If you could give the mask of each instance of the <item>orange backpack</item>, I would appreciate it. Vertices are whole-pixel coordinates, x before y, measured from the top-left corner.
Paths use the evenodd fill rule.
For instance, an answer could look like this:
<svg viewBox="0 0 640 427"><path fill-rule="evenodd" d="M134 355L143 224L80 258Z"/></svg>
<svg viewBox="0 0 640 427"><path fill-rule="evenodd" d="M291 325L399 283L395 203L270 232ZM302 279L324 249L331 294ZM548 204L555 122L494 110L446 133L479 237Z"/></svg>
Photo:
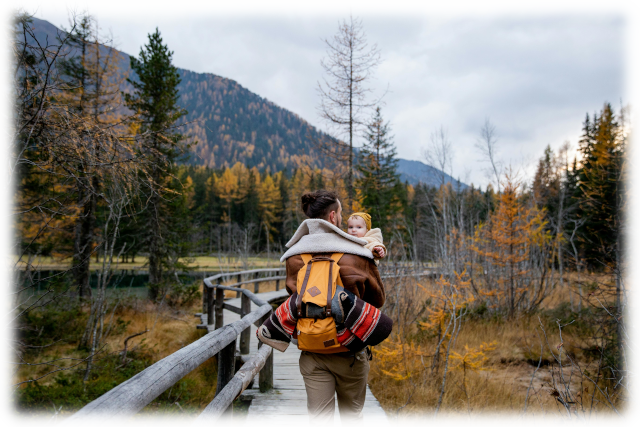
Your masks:
<svg viewBox="0 0 640 427"><path fill-rule="evenodd" d="M310 254L301 254L305 265L299 270L297 280L297 291L298 295L296 303L298 320L295 333L300 350L323 354L345 352L349 350L338 343L335 322L331 314L331 302L337 287L342 285L339 274L340 268L337 264L344 253L334 253L331 257L321 256L314 257ZM302 312L301 304L304 303L311 303L325 308L324 317L320 319L312 318L301 318Z"/></svg>

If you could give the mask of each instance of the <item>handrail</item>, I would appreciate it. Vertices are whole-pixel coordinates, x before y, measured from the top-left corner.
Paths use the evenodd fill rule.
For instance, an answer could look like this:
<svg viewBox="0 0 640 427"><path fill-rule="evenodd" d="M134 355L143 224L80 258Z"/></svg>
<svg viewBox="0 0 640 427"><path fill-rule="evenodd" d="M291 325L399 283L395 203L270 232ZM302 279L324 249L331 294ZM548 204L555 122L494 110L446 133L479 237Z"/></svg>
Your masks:
<svg viewBox="0 0 640 427"><path fill-rule="evenodd" d="M220 280L226 277L240 276L244 274L257 274L265 272L285 271L285 268L269 268L265 269L261 269L247 270L237 272L221 273L204 279L205 286L211 287L215 286L211 282L215 280L216 281Z"/></svg>
<svg viewBox="0 0 640 427"><path fill-rule="evenodd" d="M258 351L255 357L251 359L240 368L233 378L227 385L202 412L198 418L200 419L205 417L209 420L214 417L217 418L224 414L229 406L248 386L254 378L257 373L264 367L268 359L272 354L273 348L263 345Z"/></svg>
<svg viewBox="0 0 640 427"><path fill-rule="evenodd" d="M223 277L236 276L240 278L242 274L254 274L280 272L284 269L260 269L230 273L223 273L204 279L205 286L215 291L217 296L222 294L222 302L225 290L233 291L241 295L242 305L241 319L227 325L222 325L222 304L219 309L220 326L198 340L162 359L85 406L72 416L71 421L96 415L112 417L132 415L138 412L174 384L213 356L218 355L218 388L215 399L206 407L205 416L220 415L229 408L232 402L248 385L258 372L261 372L260 389L272 388L273 384L272 366L273 360L271 347L263 346L255 356L248 360L238 373L234 373L236 341L239 335L241 339L241 351L248 354L248 345L252 324L260 325L273 310L268 300L263 300L247 289L239 288L242 282L237 283L232 286L212 285L211 280L222 281ZM282 280L283 276L275 276L247 281L254 284L271 280ZM255 311L251 311L251 301L259 307ZM266 373L264 380L262 371Z"/></svg>
<svg viewBox="0 0 640 427"><path fill-rule="evenodd" d="M203 279L205 289L204 298L209 333L198 340L162 359L85 406L69 419L75 420L98 414L102 416L113 417L135 414L190 372L212 357L218 354L218 384L215 398L205 409L199 417L219 417L230 409L232 403L252 381L256 374L260 373L260 390L265 391L273 387L273 353L271 347L258 345L259 351L245 363L239 371L235 373L236 349L236 340L240 337L240 354L248 354L251 335L251 324L258 326L273 312L270 302L273 298L265 301L256 295L260 283L272 281L276 281L276 285L287 277L281 275L258 278L242 281L242 275L280 272L284 272L285 268L271 268L219 274ZM233 311L240 313L241 319L225 326L223 312L229 305L224 303L224 291L232 291L241 297L241 309L233 307ZM434 271L426 271L407 274L384 274L383 278L430 275ZM238 282L229 286L222 285L223 278L238 277ZM239 286L254 283L254 293ZM255 311L251 311L251 301L259 307ZM215 311L215 327L211 327L214 317Z"/></svg>
<svg viewBox="0 0 640 427"><path fill-rule="evenodd" d="M237 277L237 283L231 286L236 287L247 284L254 284L254 294L259 293L259 287L260 283L276 281L276 290L279 290L279 283L287 277L280 275L258 278L257 276L262 273L282 273L287 270L284 268L269 268L264 269L247 270L236 272L222 273L203 279L203 289L202 314L207 314L206 329L219 329L222 325L222 314L224 303L224 293L221 287L224 279L228 279L233 277ZM242 281L242 275L253 275L255 278L251 280ZM212 315L215 311L215 317Z"/></svg>
<svg viewBox="0 0 640 427"><path fill-rule="evenodd" d="M254 322L259 321L273 309L265 302L257 310L237 321L206 335L198 340L157 362L85 406L70 418L75 419L97 414L111 416L135 414L187 374L218 353L231 343L235 343L237 336Z"/></svg>

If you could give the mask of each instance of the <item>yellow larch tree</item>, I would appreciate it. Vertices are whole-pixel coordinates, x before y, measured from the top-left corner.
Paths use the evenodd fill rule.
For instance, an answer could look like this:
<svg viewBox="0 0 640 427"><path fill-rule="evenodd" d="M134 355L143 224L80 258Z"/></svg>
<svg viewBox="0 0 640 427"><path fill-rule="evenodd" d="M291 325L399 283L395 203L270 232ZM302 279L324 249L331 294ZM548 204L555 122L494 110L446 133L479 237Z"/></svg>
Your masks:
<svg viewBox="0 0 640 427"><path fill-rule="evenodd" d="M486 223L477 227L472 242L471 249L480 257L480 262L475 265L475 283L479 284L476 288L480 297L485 298L489 303L491 308L505 308L511 316L519 309L529 310L536 307L546 295L548 279L546 276L549 265L549 254L545 247L551 243L552 237L545 229L544 212L532 205L527 206L518 193L520 184L514 180L512 175L506 174L504 182L503 191L498 195L497 208Z"/></svg>

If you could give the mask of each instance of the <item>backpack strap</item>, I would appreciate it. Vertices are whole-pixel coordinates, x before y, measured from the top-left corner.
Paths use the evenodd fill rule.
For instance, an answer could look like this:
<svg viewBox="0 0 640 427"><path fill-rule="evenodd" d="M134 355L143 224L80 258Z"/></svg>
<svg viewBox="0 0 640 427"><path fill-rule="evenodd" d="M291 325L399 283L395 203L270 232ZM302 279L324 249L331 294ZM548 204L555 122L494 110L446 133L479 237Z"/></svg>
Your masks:
<svg viewBox="0 0 640 427"><path fill-rule="evenodd" d="M309 254L301 254L301 258L306 266L306 270L304 279L300 291L296 300L296 307L298 319L302 316L301 307L302 302L302 298L306 290L306 288L310 274L312 265L311 260L313 255Z"/></svg>
<svg viewBox="0 0 640 427"><path fill-rule="evenodd" d="M331 261L329 269L329 274L327 294L327 303L325 307L325 317L330 317L332 312L331 311L331 303L333 296L333 266L335 262L336 266L338 262L344 254L342 253L334 253L331 257Z"/></svg>

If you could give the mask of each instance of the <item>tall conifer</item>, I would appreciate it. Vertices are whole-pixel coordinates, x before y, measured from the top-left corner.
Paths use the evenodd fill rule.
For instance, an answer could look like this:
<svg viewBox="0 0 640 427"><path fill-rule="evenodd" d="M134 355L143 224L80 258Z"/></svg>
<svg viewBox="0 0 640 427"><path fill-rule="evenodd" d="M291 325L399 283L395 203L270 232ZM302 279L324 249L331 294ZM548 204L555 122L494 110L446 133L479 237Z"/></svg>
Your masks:
<svg viewBox="0 0 640 427"><path fill-rule="evenodd" d="M179 193L170 182L175 171L175 162L188 148L182 135L174 131L171 127L187 112L177 106L179 97L178 86L181 80L178 71L171 61L173 54L164 43L157 28L154 34L149 34L149 43L142 47L138 58L131 57L131 67L137 78L126 79L134 88L133 94L125 94L126 105L136 113L140 128L139 153L148 160L147 176L148 180L144 234L149 255L149 295L152 300L156 298L163 279L163 272L169 259L170 242L166 239L175 234L169 231L175 228L176 222L167 212L172 199Z"/></svg>
<svg viewBox="0 0 640 427"><path fill-rule="evenodd" d="M398 192L393 189L398 183L396 149L391 139L389 123L384 121L378 106L371 121L367 126L367 144L361 148L359 162L357 168L361 175L357 183L360 193L362 206L372 217L374 224L384 230L388 230L392 218L398 213L401 207Z"/></svg>
<svg viewBox="0 0 640 427"><path fill-rule="evenodd" d="M583 258L588 266L612 275L615 279L615 288L609 289L615 298L615 308L611 307L607 314L607 321L598 326L611 331L611 351L606 351L606 357L613 366L612 372L625 370L625 360L623 346L625 338L623 313L626 303L624 292L624 251L622 237L625 224L623 213L626 196L624 186L624 160L626 145L623 127L610 104L606 103L599 115L595 114L590 122L588 115L584 124L583 135L580 141L580 150L582 154L582 166L578 171L577 217L584 225L580 230L580 244ZM624 123L622 110L620 120Z"/></svg>

